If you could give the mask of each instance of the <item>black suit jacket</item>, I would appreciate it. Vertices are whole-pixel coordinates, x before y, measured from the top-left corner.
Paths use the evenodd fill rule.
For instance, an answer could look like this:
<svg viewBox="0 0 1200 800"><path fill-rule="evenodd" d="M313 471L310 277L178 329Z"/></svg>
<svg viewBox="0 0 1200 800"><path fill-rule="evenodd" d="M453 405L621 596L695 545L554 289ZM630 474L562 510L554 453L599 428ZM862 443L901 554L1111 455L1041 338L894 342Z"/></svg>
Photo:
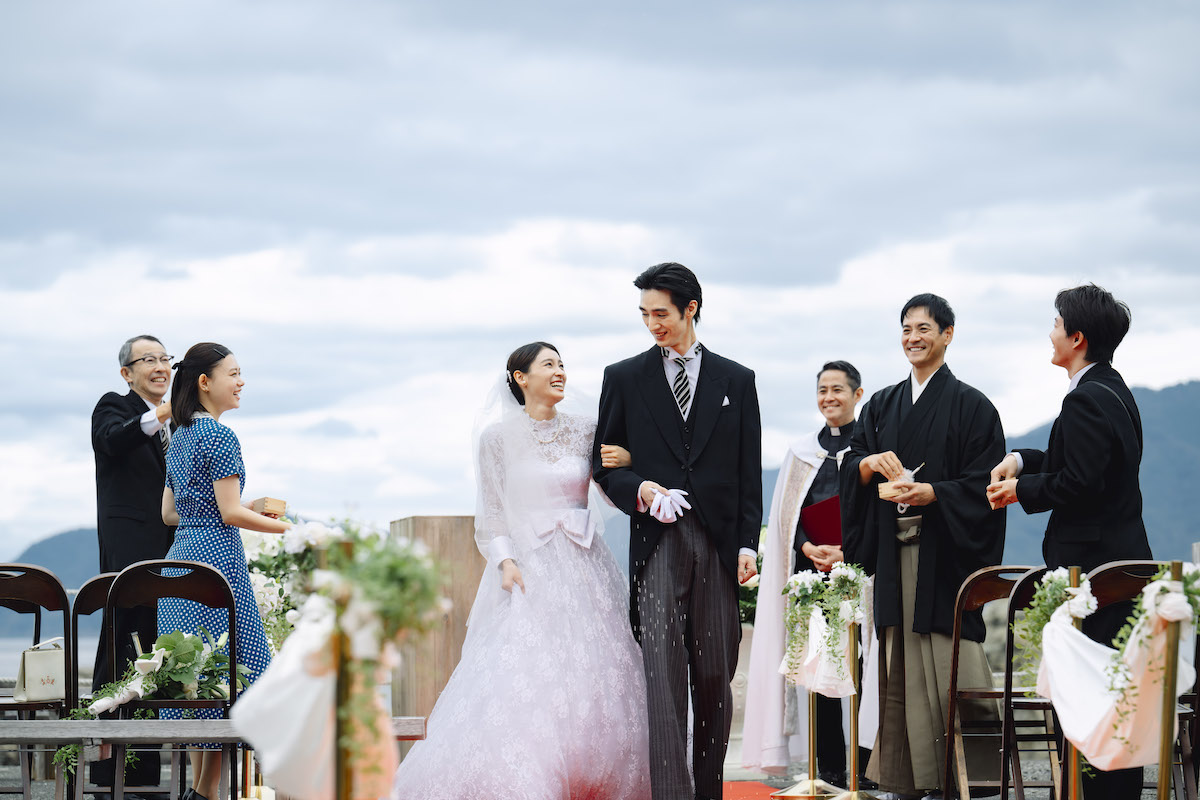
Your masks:
<svg viewBox="0 0 1200 800"><path fill-rule="evenodd" d="M103 395L92 414L92 443L95 457L97 497L97 526L101 572L118 571L137 561L164 558L172 542L174 529L162 523L161 506L165 477L165 463L159 437L145 435L139 421L148 408L141 396L131 391L123 396L113 392Z"/></svg>
<svg viewBox="0 0 1200 800"><path fill-rule="evenodd" d="M641 569L653 551L665 526L646 513L636 511L638 486L647 479L668 487L687 490L693 509L684 513L696 514L712 539L722 563L736 576L738 550L742 547L757 550L762 517L761 424L753 371L705 348L688 420L684 421L665 377L660 347L654 345L648 351L605 368L593 457L593 476L611 500L631 518L630 575ZM601 444L619 444L631 451L632 463L629 468L602 469L599 452Z"/></svg>
<svg viewBox="0 0 1200 800"><path fill-rule="evenodd" d="M1079 565L1086 572L1105 562L1123 559L1150 559L1151 553L1143 520L1139 473L1142 448L1142 425L1136 402L1119 373L1108 364L1096 363L1064 399L1059 417L1054 421L1047 450L1019 450L1025 465L1017 484L1017 497L1027 514L1051 510L1042 550L1048 567Z"/></svg>
<svg viewBox="0 0 1200 800"><path fill-rule="evenodd" d="M103 395L92 414L92 441L96 464L97 524L101 572L117 572L135 562L165 557L173 541L174 529L162 522L161 507L165 476L165 461L158 436L146 436L139 422L148 407L139 395L132 391L123 396L113 392ZM137 632L143 651L149 651L157 636L156 612L154 608L136 608L117 612L114 621L118 663L115 671L108 659L108 639L103 630L98 644L93 677L93 690L122 676L128 663L139 656L130 634ZM136 785L158 784L158 753L145 753L136 766L126 770L127 777ZM112 759L93 764L92 779L98 783L111 786L113 770Z"/></svg>

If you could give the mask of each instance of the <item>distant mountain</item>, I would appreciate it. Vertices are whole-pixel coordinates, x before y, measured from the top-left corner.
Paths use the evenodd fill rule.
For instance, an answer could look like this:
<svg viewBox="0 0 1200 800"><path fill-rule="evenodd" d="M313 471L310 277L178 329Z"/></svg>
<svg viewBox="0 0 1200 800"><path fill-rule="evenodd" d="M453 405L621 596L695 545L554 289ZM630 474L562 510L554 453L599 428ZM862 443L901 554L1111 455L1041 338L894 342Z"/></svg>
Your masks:
<svg viewBox="0 0 1200 800"><path fill-rule="evenodd" d="M1190 561L1192 543L1200 540L1200 529L1194 522L1195 510L1190 507L1189 498L1200 484L1200 419L1195 412L1200 406L1200 381L1193 381L1159 390L1132 388L1143 420L1144 451L1140 474L1144 506L1143 514L1153 555L1159 559L1179 558ZM1041 545L1049 513L1027 515L1015 505L1008 509L1004 562L1011 564L1042 564ZM1043 448L1047 445L1052 421L1021 436L1008 438L1008 448ZM764 516L768 510L778 473L776 468L763 473Z"/></svg>
<svg viewBox="0 0 1200 800"><path fill-rule="evenodd" d="M1200 539L1189 499L1200 482L1200 418L1195 412L1200 406L1200 380L1157 390L1133 388L1144 424L1144 454L1141 469L1144 514L1153 553L1158 559L1190 559L1192 542ZM45 566L55 572L68 588L77 588L97 572L98 548L95 529L76 529L49 537L28 547L15 561ZM1009 508L1004 562L1041 564L1041 543L1048 514L1029 516L1014 506ZM606 539L623 570L628 568L628 524L625 515L618 513L607 521ZM1010 438L1008 448L1045 446L1049 438L1050 422L1024 435ZM30 635L30 628L14 614L0 611L0 637ZM771 469L763 472L763 508L766 515L779 470ZM90 631L98 632L99 615L92 615Z"/></svg>
<svg viewBox="0 0 1200 800"><path fill-rule="evenodd" d="M16 558L13 562L41 566L53 572L67 589L76 589L98 572L99 559L97 533L95 528L81 528L56 534L32 544ZM0 609L0 637L30 637L32 633L32 622L28 616L18 615L5 609ZM81 636L97 636L100 629L100 614L81 618ZM43 617L43 626L47 632L42 637L61 635L61 627Z"/></svg>

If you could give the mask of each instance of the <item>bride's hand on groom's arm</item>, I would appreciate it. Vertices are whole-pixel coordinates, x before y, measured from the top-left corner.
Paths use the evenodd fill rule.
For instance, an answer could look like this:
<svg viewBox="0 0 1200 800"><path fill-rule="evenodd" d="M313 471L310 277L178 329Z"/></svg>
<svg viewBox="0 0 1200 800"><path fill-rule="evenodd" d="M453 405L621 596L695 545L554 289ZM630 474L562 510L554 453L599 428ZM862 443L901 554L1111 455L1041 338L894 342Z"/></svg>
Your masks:
<svg viewBox="0 0 1200 800"><path fill-rule="evenodd" d="M602 444L600 449L602 467L608 469L630 467L632 462L630 452L619 445Z"/></svg>
<svg viewBox="0 0 1200 800"><path fill-rule="evenodd" d="M524 594L525 588L521 572L513 559L509 558L501 562L502 578L502 587L505 591L512 592L514 584L518 585Z"/></svg>

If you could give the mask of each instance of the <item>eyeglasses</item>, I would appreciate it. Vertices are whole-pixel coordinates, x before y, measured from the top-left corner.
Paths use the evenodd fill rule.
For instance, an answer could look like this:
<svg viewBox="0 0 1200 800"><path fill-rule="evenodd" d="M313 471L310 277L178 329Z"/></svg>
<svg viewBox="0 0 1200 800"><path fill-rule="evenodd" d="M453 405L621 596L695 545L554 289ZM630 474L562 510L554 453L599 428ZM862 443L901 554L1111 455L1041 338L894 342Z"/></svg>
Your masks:
<svg viewBox="0 0 1200 800"><path fill-rule="evenodd" d="M152 367L157 363L169 367L173 360L173 356L164 354L160 356L152 355L147 355L127 362L122 366L130 367L137 363L142 362Z"/></svg>

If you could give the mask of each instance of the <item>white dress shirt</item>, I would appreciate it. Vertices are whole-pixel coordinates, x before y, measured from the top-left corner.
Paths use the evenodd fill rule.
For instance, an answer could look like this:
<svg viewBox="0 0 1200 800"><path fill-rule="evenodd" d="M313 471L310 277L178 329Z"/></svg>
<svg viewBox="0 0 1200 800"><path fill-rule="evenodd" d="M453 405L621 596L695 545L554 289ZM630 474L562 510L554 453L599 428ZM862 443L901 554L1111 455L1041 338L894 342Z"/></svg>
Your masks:
<svg viewBox="0 0 1200 800"><path fill-rule="evenodd" d="M157 417L157 406L151 403L144 398L141 398L147 406L149 410L142 415L140 419L140 425L144 435L151 436L157 435L164 425ZM170 431L168 426L167 440L169 441L170 437Z"/></svg>

